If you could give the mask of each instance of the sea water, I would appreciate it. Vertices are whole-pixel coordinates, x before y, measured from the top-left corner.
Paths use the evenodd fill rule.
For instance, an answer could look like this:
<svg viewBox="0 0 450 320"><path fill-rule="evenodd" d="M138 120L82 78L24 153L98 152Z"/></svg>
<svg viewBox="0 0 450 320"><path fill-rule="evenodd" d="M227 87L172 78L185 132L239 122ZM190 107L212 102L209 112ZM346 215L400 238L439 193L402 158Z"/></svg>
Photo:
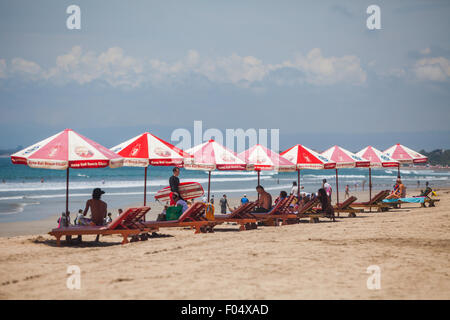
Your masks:
<svg viewBox="0 0 450 320"><path fill-rule="evenodd" d="M66 183L66 171L29 168L25 165L12 165L10 158L0 158L0 222L35 220L46 218L65 211ZM102 198L107 202L109 208L122 208L143 202L144 180L144 168L123 167L115 169L108 168L98 169L71 169L69 177L69 211L75 213L80 209L84 209L85 201L90 198L93 189L98 187L106 191ZM224 193L229 197L241 197L244 193L250 198L256 198L257 173L242 171L212 171L211 176L211 192L218 200ZM419 180L422 188L427 180L434 187L449 186L450 171L419 170L406 168L401 170L402 179L407 187L416 188ZM297 181L297 172L283 173L263 171L260 177L260 184L275 197L282 190L290 192L293 181ZM305 187L302 191L315 192L322 186L322 179L327 179L335 191L335 170L301 170L301 184ZM172 174L172 167L149 167L147 185L147 200L151 207L154 195L157 191L167 186L169 178ZM360 192L363 180L368 191L368 168L355 169L339 169L339 190L343 193L346 183L350 185L351 191L357 183ZM372 181L374 189L390 189L396 181L397 169L382 168L372 170ZM208 172L181 169L180 176L181 182L194 181L201 183L206 193L208 185Z"/></svg>

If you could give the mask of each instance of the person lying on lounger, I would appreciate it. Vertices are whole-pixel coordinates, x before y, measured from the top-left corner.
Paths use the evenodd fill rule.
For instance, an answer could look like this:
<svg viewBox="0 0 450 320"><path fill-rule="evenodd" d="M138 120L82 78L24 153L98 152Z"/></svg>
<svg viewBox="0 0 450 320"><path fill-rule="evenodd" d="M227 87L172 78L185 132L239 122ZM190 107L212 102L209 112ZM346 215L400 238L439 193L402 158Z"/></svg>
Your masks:
<svg viewBox="0 0 450 320"><path fill-rule="evenodd" d="M256 188L257 193L258 191L259 197L258 204L258 208L255 209L255 212L262 212L260 213L268 212L271 210L272 206L272 196L267 192L264 189L260 184Z"/></svg>

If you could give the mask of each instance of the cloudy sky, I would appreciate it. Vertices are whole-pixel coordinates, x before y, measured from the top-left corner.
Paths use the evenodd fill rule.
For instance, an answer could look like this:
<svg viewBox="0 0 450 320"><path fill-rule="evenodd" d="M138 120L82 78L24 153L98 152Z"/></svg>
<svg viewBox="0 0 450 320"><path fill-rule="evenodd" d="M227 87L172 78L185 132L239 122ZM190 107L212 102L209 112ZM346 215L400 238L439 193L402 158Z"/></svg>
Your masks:
<svg viewBox="0 0 450 320"><path fill-rule="evenodd" d="M66 128L71 128L109 147L147 130L169 140L174 128L192 129L194 120L202 120L204 128L280 129L280 147L284 149L298 142L322 151L335 143L356 151L369 144L384 149L397 142L419 149L450 148L450 2L434 0L350 1L217 1L100 1L14 1L0 0L0 148L26 146ZM66 27L67 7L76 3L81 9L81 30L70 30ZM381 9L381 30L368 30L366 7L376 3Z"/></svg>

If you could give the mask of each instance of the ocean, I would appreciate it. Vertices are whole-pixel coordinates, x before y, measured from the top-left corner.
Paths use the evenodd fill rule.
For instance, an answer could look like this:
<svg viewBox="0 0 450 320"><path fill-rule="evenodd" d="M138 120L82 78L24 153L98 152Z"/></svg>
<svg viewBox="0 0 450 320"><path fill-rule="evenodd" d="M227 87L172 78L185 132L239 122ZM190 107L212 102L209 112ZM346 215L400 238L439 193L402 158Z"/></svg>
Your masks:
<svg viewBox="0 0 450 320"><path fill-rule="evenodd" d="M38 220L59 214L65 210L66 171L39 169L34 169L24 165L13 165L9 158L0 158L0 223L5 222ZM122 208L143 202L144 168L123 167L115 169L108 168L98 169L71 169L69 179L69 212L76 212L84 207L86 200L90 198L93 188L99 187L106 191L102 198L108 203L109 208ZM227 171L213 171L211 177L211 192L217 200L224 194L230 197L240 197L245 193L249 198L256 197L255 187L257 183L257 172ZM409 168L404 167L401 172L403 182L410 188L417 188L417 181L422 188L428 180L433 187L449 186L450 172ZM297 173L261 172L261 183L267 191L275 195L282 190L290 191L293 181L297 181ZM151 202L155 201L153 197L156 192L164 187L168 186L168 180L172 173L172 167L149 167L148 171L147 192L147 200L151 207ZM316 192L321 186L323 178L327 179L335 191L335 170L301 170L301 184L305 187L303 191ZM339 189L342 195L346 184L350 185L351 191L357 183L360 192L362 181L366 180L365 187L368 191L368 169L360 168L352 169L339 169ZM397 175L397 169L372 169L372 181L374 190L392 188ZM207 192L208 172L181 169L180 178L181 182L194 181L201 183Z"/></svg>

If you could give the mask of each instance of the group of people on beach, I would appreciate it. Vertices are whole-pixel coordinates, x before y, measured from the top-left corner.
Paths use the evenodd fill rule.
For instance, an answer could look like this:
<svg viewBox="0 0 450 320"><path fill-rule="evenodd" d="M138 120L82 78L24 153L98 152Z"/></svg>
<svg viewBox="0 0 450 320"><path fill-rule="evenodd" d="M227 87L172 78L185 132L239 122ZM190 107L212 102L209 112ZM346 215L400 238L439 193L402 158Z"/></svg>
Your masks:
<svg viewBox="0 0 450 320"><path fill-rule="evenodd" d="M105 225L112 222L112 214L107 212L107 203L100 199L105 192L99 188L95 188L92 193L92 198L87 200L84 211L80 209L74 223L76 225L89 225L98 226ZM334 209L331 200L333 189L326 179L323 179L321 188L315 193L308 193L301 190L305 187L297 185L297 182L293 182L290 194L294 196L294 200L291 205L295 211L310 201L316 198L319 200L321 212L327 216L334 219ZM169 197L170 201L166 204L162 213L158 216L157 220L166 220L166 216L168 208L177 208L180 215L186 211L192 205L192 201L183 199L182 195L179 189L180 183L179 177L180 169L176 166L173 170L173 174L169 179L170 193ZM273 201L272 195L264 189L263 185L257 185L256 190L258 197L256 204L255 213L263 213L270 212L276 203L288 197L288 193L284 190L280 191L279 196ZM398 178L391 193L386 199L393 199L404 198L406 195L406 187L402 182L400 178ZM227 210L232 211L231 206L225 193L219 202L221 214L226 214ZM60 227L70 226L70 212L62 214L58 221ZM214 206L214 198L212 197L209 202L206 197L202 200L207 205ZM250 202L245 193L240 200L241 205ZM91 218L89 219L85 217L90 210ZM348 195L348 184L346 190L346 198ZM119 209L118 214L120 215L123 211ZM425 186L429 188L428 181ZM79 237L80 242L82 237Z"/></svg>

